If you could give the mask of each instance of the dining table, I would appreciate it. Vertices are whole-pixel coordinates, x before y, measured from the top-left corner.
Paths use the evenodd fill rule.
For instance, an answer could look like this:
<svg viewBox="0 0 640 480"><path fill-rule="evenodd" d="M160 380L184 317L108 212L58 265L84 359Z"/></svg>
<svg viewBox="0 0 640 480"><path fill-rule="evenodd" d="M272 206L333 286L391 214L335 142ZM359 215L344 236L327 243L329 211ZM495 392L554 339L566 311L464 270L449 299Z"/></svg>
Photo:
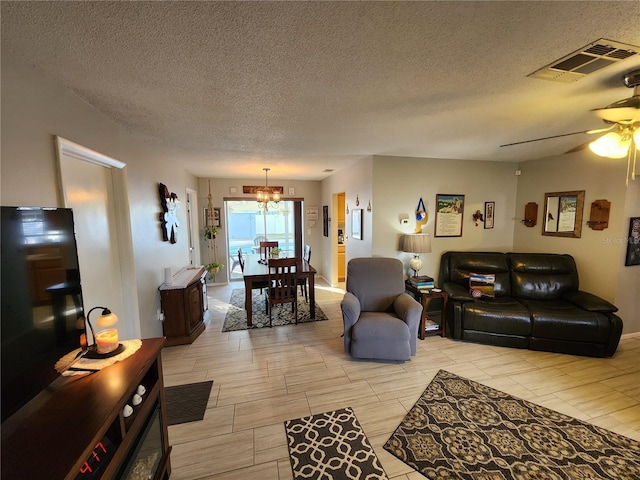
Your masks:
<svg viewBox="0 0 640 480"><path fill-rule="evenodd" d="M256 254L250 254L245 256L245 265L243 273L243 277L245 286L245 309L247 313L247 326L252 328L252 295L254 282L263 284L268 282L269 272L268 265L260 262L260 255ZM300 258L300 268L297 272L298 278L307 278L309 283L309 299L310 319L315 319L315 279L316 269L309 264L306 260Z"/></svg>

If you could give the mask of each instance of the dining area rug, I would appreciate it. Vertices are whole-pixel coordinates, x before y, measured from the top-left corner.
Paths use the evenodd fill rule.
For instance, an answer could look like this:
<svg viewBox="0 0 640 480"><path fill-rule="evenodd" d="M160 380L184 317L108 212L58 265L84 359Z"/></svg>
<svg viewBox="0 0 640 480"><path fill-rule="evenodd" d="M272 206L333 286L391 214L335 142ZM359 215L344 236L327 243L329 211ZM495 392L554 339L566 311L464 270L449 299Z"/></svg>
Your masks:
<svg viewBox="0 0 640 480"><path fill-rule="evenodd" d="M440 370L384 446L386 450L428 478L467 479L604 479L615 480L640 478L640 442L516 397L445 371Z"/></svg>
<svg viewBox="0 0 640 480"><path fill-rule="evenodd" d="M248 330L246 311L244 307L245 297L245 289L233 289L229 302L229 305L222 328L222 332L244 330ZM252 310L253 314L252 323L252 329L269 327L269 316L266 312L266 295L254 290L252 296ZM310 319L310 313L309 304L305 301L304 296L298 296L298 323L305 323L328 320L328 318L316 302L315 311L315 319ZM276 305L273 311L272 325L275 327L291 324L295 324L295 319L294 314L290 305Z"/></svg>

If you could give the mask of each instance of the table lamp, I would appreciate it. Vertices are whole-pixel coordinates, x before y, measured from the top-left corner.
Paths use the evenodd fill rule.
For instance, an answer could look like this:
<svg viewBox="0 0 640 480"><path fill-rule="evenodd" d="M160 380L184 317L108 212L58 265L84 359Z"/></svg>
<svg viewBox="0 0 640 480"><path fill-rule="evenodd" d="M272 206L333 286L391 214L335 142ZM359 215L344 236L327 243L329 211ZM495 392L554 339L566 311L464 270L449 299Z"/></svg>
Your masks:
<svg viewBox="0 0 640 480"><path fill-rule="evenodd" d="M88 347L86 337L80 339L82 348L88 350L85 358L107 358L119 354L124 350L124 346L118 342L118 328L103 328L114 326L118 321L118 317L105 307L98 306L91 309L85 317L86 321L90 328L94 343ZM102 309L102 313L98 318L96 322L96 327L102 327L103 329L96 332L93 327L90 321L90 314L97 309Z"/></svg>
<svg viewBox="0 0 640 480"><path fill-rule="evenodd" d="M420 255L422 253L431 253L431 242L429 234L407 234L403 236L402 247L403 252L413 253L414 257L410 262L410 267L414 272L414 277L418 277L418 272L422 269L423 265Z"/></svg>

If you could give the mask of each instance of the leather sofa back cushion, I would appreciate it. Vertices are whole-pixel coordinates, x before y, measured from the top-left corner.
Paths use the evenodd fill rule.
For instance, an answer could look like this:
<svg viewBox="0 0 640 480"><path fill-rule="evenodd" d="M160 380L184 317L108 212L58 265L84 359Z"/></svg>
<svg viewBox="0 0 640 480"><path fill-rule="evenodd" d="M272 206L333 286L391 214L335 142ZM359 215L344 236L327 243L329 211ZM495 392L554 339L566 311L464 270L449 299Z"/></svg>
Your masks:
<svg viewBox="0 0 640 480"><path fill-rule="evenodd" d="M511 296L511 289L509 275L509 266L507 256L502 253L482 252L456 252L450 254L449 261L449 272L450 278L444 280L457 283L468 289L470 280L469 279L471 273L490 274L495 274L494 292L496 297L507 296Z"/></svg>
<svg viewBox="0 0 640 480"><path fill-rule="evenodd" d="M508 253L508 257L512 268L511 283L511 289L513 296L522 298L538 300L550 300L560 298L565 292L578 290L578 275L574 259L570 255L556 254L528 254Z"/></svg>

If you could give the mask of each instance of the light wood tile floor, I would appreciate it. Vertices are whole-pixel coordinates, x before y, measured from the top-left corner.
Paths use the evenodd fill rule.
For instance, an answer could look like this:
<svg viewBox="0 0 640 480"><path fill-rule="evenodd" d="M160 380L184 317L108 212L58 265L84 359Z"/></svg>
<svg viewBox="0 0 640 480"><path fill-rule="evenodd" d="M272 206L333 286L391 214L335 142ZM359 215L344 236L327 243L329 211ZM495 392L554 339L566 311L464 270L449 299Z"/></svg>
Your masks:
<svg viewBox="0 0 640 480"><path fill-rule="evenodd" d="M418 340L418 354L406 363L385 363L353 360L343 350L340 304L343 291L329 288L321 280L316 287L317 303L329 317L329 321L237 332L221 332L231 290L243 286L239 282L209 288L208 295L211 318L204 333L191 345L168 347L163 350L164 379L167 386L210 380L214 382L204 421L168 427L172 447L172 479L209 479L224 480L253 478L281 480L292 479L283 421L349 406L353 409L390 478L394 480L416 480L424 477L381 448L440 368L635 439L640 441L640 334L625 335L614 358L601 359L472 344L436 337Z"/></svg>

